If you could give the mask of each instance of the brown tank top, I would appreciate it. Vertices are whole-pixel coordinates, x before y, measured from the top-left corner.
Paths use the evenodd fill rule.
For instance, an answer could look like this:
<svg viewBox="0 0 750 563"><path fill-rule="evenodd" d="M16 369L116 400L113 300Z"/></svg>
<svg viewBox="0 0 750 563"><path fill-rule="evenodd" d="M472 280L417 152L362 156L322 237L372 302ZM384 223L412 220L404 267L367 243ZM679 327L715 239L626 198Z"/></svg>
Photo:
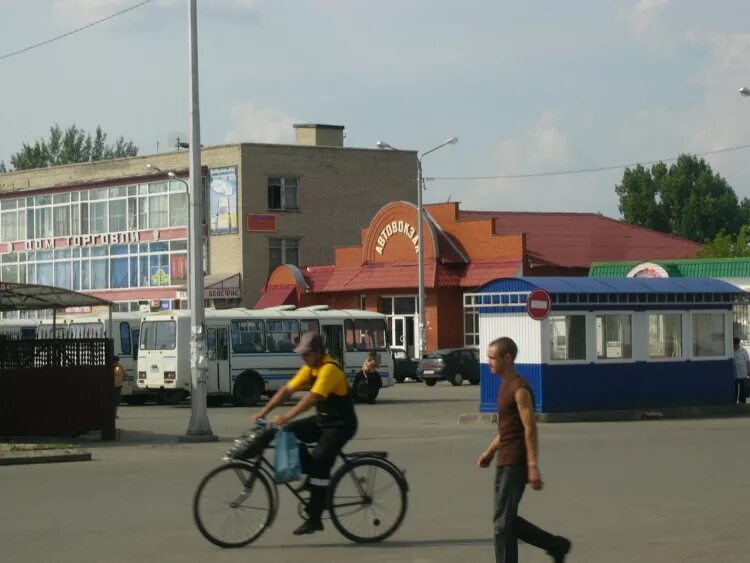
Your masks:
<svg viewBox="0 0 750 563"><path fill-rule="evenodd" d="M498 451L497 462L499 466L516 465L526 465L527 459L524 430L515 396L517 390L525 387L531 394L533 403L533 392L527 381L519 375L512 379L503 381L499 392L498 409L498 430L500 437L500 447Z"/></svg>

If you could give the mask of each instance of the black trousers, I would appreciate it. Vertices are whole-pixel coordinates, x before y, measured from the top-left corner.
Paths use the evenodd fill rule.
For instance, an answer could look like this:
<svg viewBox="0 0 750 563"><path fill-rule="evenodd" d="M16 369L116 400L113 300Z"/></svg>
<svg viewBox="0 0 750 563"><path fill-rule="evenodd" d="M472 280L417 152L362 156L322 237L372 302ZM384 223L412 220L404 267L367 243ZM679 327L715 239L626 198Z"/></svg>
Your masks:
<svg viewBox="0 0 750 563"><path fill-rule="evenodd" d="M338 425L321 424L317 416L313 416L290 423L286 430L293 432L299 441L308 444L317 442L311 450L304 446L300 446L300 459L305 474L309 477L311 495L307 513L311 520L319 520L325 507L325 502L327 490L330 480L330 472L336 460L337 456L347 442L355 435L357 428L356 420Z"/></svg>
<svg viewBox="0 0 750 563"><path fill-rule="evenodd" d="M549 553L558 547L559 539L555 536L535 526L518 515L518 509L527 481L527 471L526 466L501 466L497 468L495 483L495 504L494 519L495 553L497 563L518 563L518 539L545 550Z"/></svg>
<svg viewBox="0 0 750 563"><path fill-rule="evenodd" d="M747 379L735 379L736 395L736 402L741 403L746 403L746 385Z"/></svg>

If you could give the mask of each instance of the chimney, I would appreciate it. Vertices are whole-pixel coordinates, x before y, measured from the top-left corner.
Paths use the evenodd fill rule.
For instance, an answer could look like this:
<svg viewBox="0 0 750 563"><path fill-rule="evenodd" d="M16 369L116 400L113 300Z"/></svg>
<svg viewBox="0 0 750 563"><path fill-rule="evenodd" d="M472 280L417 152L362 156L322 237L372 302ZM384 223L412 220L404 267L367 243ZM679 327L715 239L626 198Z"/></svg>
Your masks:
<svg viewBox="0 0 750 563"><path fill-rule="evenodd" d="M315 124L294 124L297 145L308 146L316 146L343 147L344 131L344 126L337 125Z"/></svg>

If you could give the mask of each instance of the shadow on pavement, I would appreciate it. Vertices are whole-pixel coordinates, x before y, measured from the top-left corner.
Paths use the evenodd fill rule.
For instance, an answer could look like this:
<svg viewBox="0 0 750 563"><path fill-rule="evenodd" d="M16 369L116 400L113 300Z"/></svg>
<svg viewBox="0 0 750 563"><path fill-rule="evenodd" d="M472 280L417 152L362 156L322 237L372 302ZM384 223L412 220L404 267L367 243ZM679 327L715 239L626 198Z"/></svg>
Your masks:
<svg viewBox="0 0 750 563"><path fill-rule="evenodd" d="M285 549L294 549L298 548L307 549L320 548L318 549L343 548L354 548L401 549L413 547L440 547L449 546L492 545L494 540L490 537L485 538L444 538L408 541L406 540L386 541L379 543L361 543L344 542L340 543L298 544L290 544L267 546L256 545L254 549L266 549L270 550Z"/></svg>

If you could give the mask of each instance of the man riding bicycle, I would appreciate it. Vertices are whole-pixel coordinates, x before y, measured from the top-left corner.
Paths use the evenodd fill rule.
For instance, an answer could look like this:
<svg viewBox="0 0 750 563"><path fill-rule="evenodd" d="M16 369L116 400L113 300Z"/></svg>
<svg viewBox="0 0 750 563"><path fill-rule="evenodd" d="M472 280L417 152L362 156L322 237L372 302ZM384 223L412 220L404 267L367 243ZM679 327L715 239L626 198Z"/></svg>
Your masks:
<svg viewBox="0 0 750 563"><path fill-rule="evenodd" d="M305 443L318 442L311 452L305 447L300 447L300 459L308 479L305 485L310 491L310 501L306 510L309 519L294 531L295 535L311 534L323 530L321 517L324 510L331 469L342 447L355 435L357 428L357 421L347 377L339 363L326 353L323 338L317 333L310 332L303 335L294 351L300 354L305 364L285 386L281 387L255 418L264 419L271 411L291 398L294 393L301 390L310 390L290 411L274 418L273 423L279 425L287 425L287 430L293 432L300 441ZM290 423L295 418L315 406L318 414Z"/></svg>

